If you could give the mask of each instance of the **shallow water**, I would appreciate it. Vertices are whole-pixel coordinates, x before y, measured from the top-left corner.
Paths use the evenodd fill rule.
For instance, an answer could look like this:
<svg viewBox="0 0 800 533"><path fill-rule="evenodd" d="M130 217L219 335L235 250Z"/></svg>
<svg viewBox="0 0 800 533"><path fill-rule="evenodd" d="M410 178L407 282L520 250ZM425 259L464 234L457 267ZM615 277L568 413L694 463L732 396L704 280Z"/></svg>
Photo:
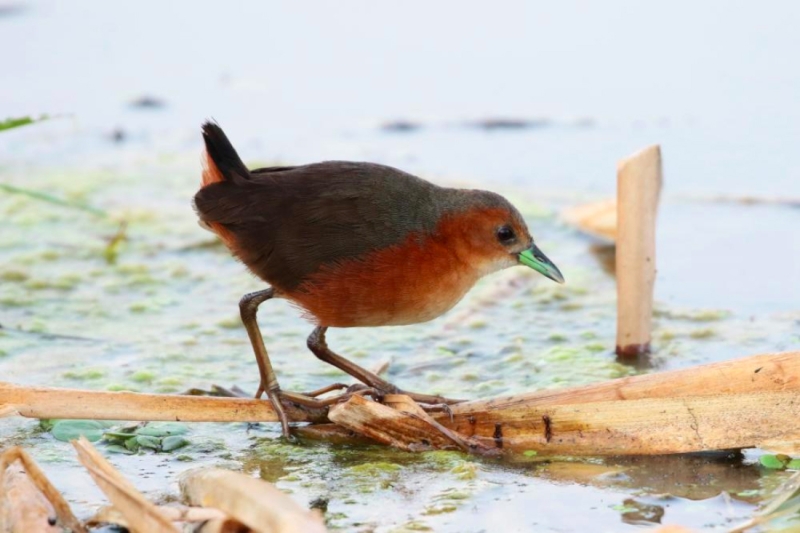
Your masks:
<svg viewBox="0 0 800 533"><path fill-rule="evenodd" d="M797 73L790 61L797 39L785 14L725 9L725 24L715 25L717 70L705 68L710 50L694 56L708 30L687 22L680 40L665 40L672 30L659 29L643 49L626 49L625 25L658 15L668 28L681 20L676 11L618 10L619 18L585 5L586 18L571 19L572 4L527 12L524 23L510 14L477 26L482 14L467 8L448 26L451 10L435 6L423 13L362 5L343 21L345 38L323 20L342 14L265 4L247 18L199 5L186 25L183 12L155 4L115 5L92 1L74 6L37 1L0 20L0 48L26 43L6 58L0 100L9 114L70 112L74 115L0 134L0 181L105 210L106 218L15 194L0 193L0 374L6 382L99 389L174 392L217 384L255 390L258 373L236 308L240 295L262 286L195 222L189 201L199 180L199 121L211 114L221 121L247 161L256 164L337 158L374 160L399 166L441 183L490 188L503 192L520 207L543 250L562 268L568 283L561 287L520 267L486 278L451 313L427 324L398 328L331 330L329 345L369 368L389 358L389 379L405 387L456 396L482 397L583 383L800 346L800 244L793 230L800 222L800 209L786 205L720 202L718 195L800 198L800 181L794 159L798 137ZM111 455L112 462L155 500L176 493L178 472L206 464L244 470L273 482L303 504L325 497L330 528L347 531L621 531L658 521L717 531L748 517L787 474L758 467L757 454L623 459L485 461L449 452L418 454L313 443L285 446L272 425L192 424L189 447L172 454ZM638 369L619 364L613 356L615 287L600 244L561 224L557 214L567 206L613 194L615 160L653 141L664 146L666 185L659 215L657 301L652 368ZM269 302L260 313L262 331L284 388L303 391L344 379L318 361L304 347L310 327L284 302ZM0 447L17 442L29 448L83 517L105 500L78 465L69 446L40 431L35 420L0 420ZM497 114L548 119L537 128L488 132L464 123ZM642 78L615 65L622 51L637 59L655 50L671 83L659 84L650 66ZM200 47L192 26L235 24L238 36ZM423 126L409 134L381 131L380 122L409 117ZM145 93L165 99L162 109L131 108L127 103ZM111 265L106 247L125 219L127 232ZM400 24L423 23L418 42L410 43ZM462 31L482 26L482 45L476 48ZM368 25L376 16L395 19L397 27ZM698 18L721 16L710 8L692 7ZM108 138L115 128L124 134L121 143ZM734 74L740 64L748 65L748 76Z"/></svg>

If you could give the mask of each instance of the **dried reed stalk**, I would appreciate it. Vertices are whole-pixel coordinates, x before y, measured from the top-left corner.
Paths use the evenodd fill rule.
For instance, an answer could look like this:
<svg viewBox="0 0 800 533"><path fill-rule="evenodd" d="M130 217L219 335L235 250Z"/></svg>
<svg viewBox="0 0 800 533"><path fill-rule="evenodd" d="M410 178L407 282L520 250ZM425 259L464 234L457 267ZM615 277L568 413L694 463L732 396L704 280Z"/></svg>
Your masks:
<svg viewBox="0 0 800 533"><path fill-rule="evenodd" d="M616 265L618 304L617 333L617 354L623 357L635 357L649 352L656 254L655 243L656 214L662 181L661 148L655 145L644 149L619 162L617 177L617 202Z"/></svg>
<svg viewBox="0 0 800 533"><path fill-rule="evenodd" d="M272 422L278 420L270 401L241 398L231 398L96 391L40 387L26 387L0 381L0 416L16 415L44 419L64 419L68 418L122 420L175 421L217 421ZM326 410L302 409L286 404L287 414L295 421L325 421Z"/></svg>
<svg viewBox="0 0 800 533"><path fill-rule="evenodd" d="M195 469L184 473L179 480L182 493L189 504L211 507L221 510L256 532L267 533L323 533L327 531L320 515L316 512L303 509L289 497L270 484L238 472L218 469Z"/></svg>
<svg viewBox="0 0 800 533"><path fill-rule="evenodd" d="M65 527L76 533L86 533L86 529L74 515L66 501L45 475L36 462L21 448L15 446L3 452L0 456L0 533L59 532Z"/></svg>
<svg viewBox="0 0 800 533"><path fill-rule="evenodd" d="M169 520L103 457L97 451L85 437L71 442L78 453L79 460L89 472L95 482L124 517L130 530L135 533L177 533L177 529Z"/></svg>

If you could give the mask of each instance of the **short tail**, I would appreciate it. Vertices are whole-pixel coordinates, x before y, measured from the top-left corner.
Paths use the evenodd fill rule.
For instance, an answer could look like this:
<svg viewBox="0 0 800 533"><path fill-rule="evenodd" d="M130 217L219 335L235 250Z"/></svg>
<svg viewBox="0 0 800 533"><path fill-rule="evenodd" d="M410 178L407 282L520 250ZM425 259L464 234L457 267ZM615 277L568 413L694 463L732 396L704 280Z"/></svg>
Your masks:
<svg viewBox="0 0 800 533"><path fill-rule="evenodd" d="M244 164L221 128L215 122L207 121L202 128L206 151L201 187L219 182L230 181L237 183L248 181L250 177L250 172Z"/></svg>

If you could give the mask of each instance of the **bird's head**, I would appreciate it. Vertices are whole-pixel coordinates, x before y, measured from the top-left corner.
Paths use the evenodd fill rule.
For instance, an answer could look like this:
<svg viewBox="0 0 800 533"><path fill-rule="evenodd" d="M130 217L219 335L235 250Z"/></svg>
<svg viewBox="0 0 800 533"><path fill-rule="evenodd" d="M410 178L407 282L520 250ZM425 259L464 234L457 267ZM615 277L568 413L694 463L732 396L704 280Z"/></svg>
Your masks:
<svg viewBox="0 0 800 533"><path fill-rule="evenodd" d="M480 275L518 265L524 265L559 283L564 283L564 277L556 266L536 245L523 218L515 207L500 195L486 191L474 190L460 191L459 208L448 217L448 232L456 242L456 252L463 261L475 266Z"/></svg>

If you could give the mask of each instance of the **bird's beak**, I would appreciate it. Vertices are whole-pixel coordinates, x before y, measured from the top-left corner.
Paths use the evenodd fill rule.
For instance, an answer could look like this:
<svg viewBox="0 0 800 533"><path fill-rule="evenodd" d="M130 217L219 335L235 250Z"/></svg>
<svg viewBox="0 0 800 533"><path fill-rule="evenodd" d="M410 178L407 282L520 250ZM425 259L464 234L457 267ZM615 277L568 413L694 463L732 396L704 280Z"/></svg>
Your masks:
<svg viewBox="0 0 800 533"><path fill-rule="evenodd" d="M523 251L518 254L518 259L520 263L529 267L549 278L559 283L564 283L564 278L559 270L541 251L534 243L530 248Z"/></svg>

